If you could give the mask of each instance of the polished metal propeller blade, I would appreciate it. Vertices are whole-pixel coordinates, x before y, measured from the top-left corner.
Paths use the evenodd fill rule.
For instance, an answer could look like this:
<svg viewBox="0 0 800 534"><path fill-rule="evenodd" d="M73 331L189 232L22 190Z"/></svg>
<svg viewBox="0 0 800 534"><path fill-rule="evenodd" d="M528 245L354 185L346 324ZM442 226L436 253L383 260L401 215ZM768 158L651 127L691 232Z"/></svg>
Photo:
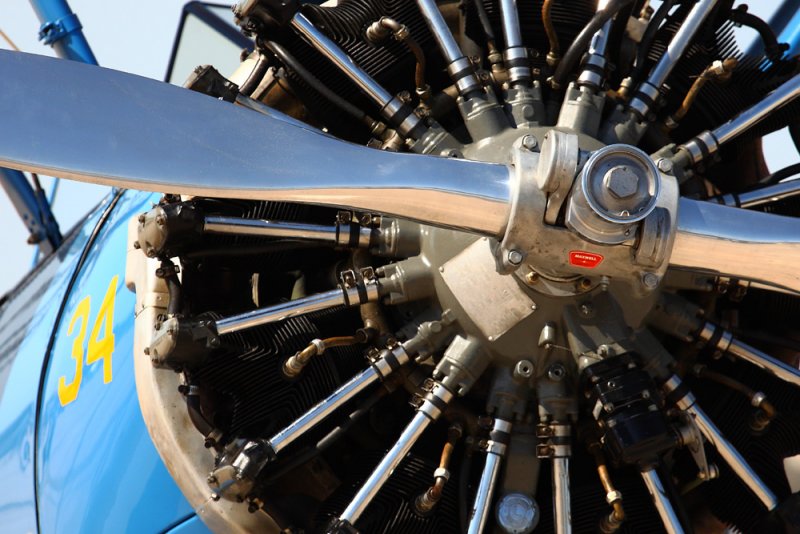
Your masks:
<svg viewBox="0 0 800 534"><path fill-rule="evenodd" d="M507 222L510 198L510 174L507 166L446 158L384 152L344 142L304 126L276 111L271 117L174 86L122 72L18 52L0 51L0 166L99 184L151 191L232 198L310 203L389 214L447 227L461 228L499 237Z"/></svg>
<svg viewBox="0 0 800 534"><path fill-rule="evenodd" d="M723 206L715 203L698 201L682 198L679 203L677 232L670 260L672 266L761 282L800 293L800 219Z"/></svg>

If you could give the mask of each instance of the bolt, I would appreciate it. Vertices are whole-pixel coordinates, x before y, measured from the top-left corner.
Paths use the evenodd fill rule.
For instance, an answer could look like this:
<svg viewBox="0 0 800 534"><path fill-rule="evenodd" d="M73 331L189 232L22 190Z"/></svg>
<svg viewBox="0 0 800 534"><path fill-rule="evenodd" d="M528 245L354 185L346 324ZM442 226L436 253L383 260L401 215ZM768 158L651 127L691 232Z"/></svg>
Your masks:
<svg viewBox="0 0 800 534"><path fill-rule="evenodd" d="M642 276L642 282L645 287L650 290L656 289L659 286L660 278L656 273L648 272Z"/></svg>
<svg viewBox="0 0 800 534"><path fill-rule="evenodd" d="M210 495L210 499L215 502L220 500L220 495L217 493L213 493Z"/></svg>
<svg viewBox="0 0 800 534"><path fill-rule="evenodd" d="M208 476L207 481L208 484L211 485L217 484L218 480L215 475L212 474Z"/></svg>
<svg viewBox="0 0 800 534"><path fill-rule="evenodd" d="M657 161L657 168L662 172L669 174L673 171L673 164L672 160L666 158L662 158Z"/></svg>
<svg viewBox="0 0 800 534"><path fill-rule="evenodd" d="M536 148L538 144L537 139L532 135L525 135L522 139L522 146L528 150L532 150Z"/></svg>
<svg viewBox="0 0 800 534"><path fill-rule="evenodd" d="M582 278L580 281L579 285L580 289L585 291L591 288L592 287L592 283L591 279L587 278Z"/></svg>
<svg viewBox="0 0 800 534"><path fill-rule="evenodd" d="M521 360L514 366L513 376L516 378L527 379L531 377L533 373L534 366L530 361L526 360Z"/></svg>
<svg viewBox="0 0 800 534"><path fill-rule="evenodd" d="M584 316L590 316L593 312L593 308L590 303L586 303L581 305L580 305L579 309L581 314Z"/></svg>
<svg viewBox="0 0 800 534"><path fill-rule="evenodd" d="M538 273L532 271L528 273L527 274L525 278L527 283L532 285L537 283L539 279L539 277Z"/></svg>
<svg viewBox="0 0 800 534"><path fill-rule="evenodd" d="M603 405L603 409L608 413L613 412L614 408L614 404L610 402L608 402Z"/></svg>
<svg viewBox="0 0 800 534"><path fill-rule="evenodd" d="M598 356L605 358L609 355L610 349L608 345L603 344L599 346L598 345L597 352Z"/></svg>
<svg viewBox="0 0 800 534"><path fill-rule="evenodd" d="M522 263L524 256L519 250L510 250L507 257L509 263L513 265L518 265Z"/></svg>
<svg viewBox="0 0 800 534"><path fill-rule="evenodd" d="M623 165L619 165L611 168L605 175L603 181L604 185L611 195L619 199L626 199L635 195L638 189L639 183L639 178L636 173L627 166Z"/></svg>
<svg viewBox="0 0 800 534"><path fill-rule="evenodd" d="M559 381L563 379L566 374L566 370L562 363L557 363L550 366L548 370L548 376L551 380L555 381Z"/></svg>

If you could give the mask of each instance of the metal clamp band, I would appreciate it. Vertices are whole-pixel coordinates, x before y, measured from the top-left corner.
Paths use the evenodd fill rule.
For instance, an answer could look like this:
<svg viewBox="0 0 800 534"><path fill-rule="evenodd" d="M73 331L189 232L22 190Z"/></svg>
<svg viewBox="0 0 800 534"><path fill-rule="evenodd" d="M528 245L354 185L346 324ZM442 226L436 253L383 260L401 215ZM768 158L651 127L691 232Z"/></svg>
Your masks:
<svg viewBox="0 0 800 534"><path fill-rule="evenodd" d="M432 420L436 420L441 414L449 403L453 398L454 394L441 384L436 382L431 390L425 397L422 404L419 408L418 411L423 413Z"/></svg>
<svg viewBox="0 0 800 534"><path fill-rule="evenodd" d="M41 25L38 36L38 39L47 45L51 45L62 39L71 33L82 30L82 26L76 14L72 13L54 21L47 22Z"/></svg>
<svg viewBox="0 0 800 534"><path fill-rule="evenodd" d="M486 450L485 448L487 454L494 454L499 456L504 457L507 449L507 445L502 443L497 442L492 440L488 440L486 444Z"/></svg>

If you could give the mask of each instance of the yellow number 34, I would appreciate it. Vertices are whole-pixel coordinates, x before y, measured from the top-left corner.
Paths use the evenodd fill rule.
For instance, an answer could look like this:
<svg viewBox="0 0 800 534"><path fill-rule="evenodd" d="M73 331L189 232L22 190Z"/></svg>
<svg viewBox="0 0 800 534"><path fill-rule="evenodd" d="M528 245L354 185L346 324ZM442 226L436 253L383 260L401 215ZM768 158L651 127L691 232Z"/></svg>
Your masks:
<svg viewBox="0 0 800 534"><path fill-rule="evenodd" d="M106 292L91 331L86 349L86 364L90 365L99 360L103 360L103 382L107 384L112 381L112 356L114 349L113 318L118 276L114 275ZM68 384L65 375L58 378L58 395L61 406L65 406L77 399L83 375L84 343L91 305L90 295L79 302L73 314L68 327L67 336L74 337L71 353L71 357L75 360L75 372L72 381Z"/></svg>

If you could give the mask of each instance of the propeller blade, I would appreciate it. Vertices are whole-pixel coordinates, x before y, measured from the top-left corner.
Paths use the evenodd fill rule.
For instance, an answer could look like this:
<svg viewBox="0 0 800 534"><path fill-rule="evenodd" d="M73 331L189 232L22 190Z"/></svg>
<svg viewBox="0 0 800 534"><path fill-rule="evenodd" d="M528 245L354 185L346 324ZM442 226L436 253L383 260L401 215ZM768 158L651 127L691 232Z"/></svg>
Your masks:
<svg viewBox="0 0 800 534"><path fill-rule="evenodd" d="M460 228L494 236L502 235L508 217L510 197L510 172L507 166L448 158L384 152L344 142L304 126L277 112L270 117L182 88L114 70L18 52L0 51L0 166L99 184L142 190L230 198L297 202L356 209L398 216L447 227Z"/></svg>
<svg viewBox="0 0 800 534"><path fill-rule="evenodd" d="M800 219L729 207L714 203L681 198L678 211L677 232L669 264L675 267L723 275L741 279L761 282L800 293Z"/></svg>

